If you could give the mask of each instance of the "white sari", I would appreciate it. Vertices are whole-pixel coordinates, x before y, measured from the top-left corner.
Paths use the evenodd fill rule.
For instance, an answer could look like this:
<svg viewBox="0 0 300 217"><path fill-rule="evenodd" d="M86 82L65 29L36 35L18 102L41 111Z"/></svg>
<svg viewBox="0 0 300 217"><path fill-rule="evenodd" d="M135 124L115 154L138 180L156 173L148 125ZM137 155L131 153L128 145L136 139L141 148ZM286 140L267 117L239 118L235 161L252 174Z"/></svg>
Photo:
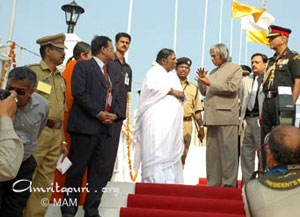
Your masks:
<svg viewBox="0 0 300 217"><path fill-rule="evenodd" d="M174 71L168 72L160 65L156 62L154 62L152 67L147 73L142 86L137 117L135 135L137 144L135 158L135 170L138 170L140 162L142 163L142 182L148 182L171 183L183 183L183 177L181 161L181 156L184 148L183 141L183 102L173 96L168 94L171 88L182 91L182 87L180 83L179 79Z"/></svg>

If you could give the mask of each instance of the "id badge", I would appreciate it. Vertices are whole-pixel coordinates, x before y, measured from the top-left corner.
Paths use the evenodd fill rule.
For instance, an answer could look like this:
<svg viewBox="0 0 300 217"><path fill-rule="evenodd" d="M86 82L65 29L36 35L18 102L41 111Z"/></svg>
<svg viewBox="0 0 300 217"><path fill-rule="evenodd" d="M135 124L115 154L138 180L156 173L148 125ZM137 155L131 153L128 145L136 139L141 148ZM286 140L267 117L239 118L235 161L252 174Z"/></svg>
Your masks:
<svg viewBox="0 0 300 217"><path fill-rule="evenodd" d="M37 85L37 90L39 91L47 94L50 95L52 88L52 86L44 82L40 81L39 81Z"/></svg>
<svg viewBox="0 0 300 217"><path fill-rule="evenodd" d="M130 81L127 71L125 75L125 80L124 81L125 85L129 86L129 83Z"/></svg>

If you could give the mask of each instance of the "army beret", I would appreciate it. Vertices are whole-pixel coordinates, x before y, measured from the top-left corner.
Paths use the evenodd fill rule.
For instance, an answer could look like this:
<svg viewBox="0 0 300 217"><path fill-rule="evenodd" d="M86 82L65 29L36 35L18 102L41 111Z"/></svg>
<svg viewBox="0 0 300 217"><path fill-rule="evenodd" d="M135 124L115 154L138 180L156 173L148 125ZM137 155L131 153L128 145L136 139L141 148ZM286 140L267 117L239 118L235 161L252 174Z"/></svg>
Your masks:
<svg viewBox="0 0 300 217"><path fill-rule="evenodd" d="M242 70L243 72L243 76L246 76L250 74L252 70L251 69L249 66L245 65L241 65Z"/></svg>
<svg viewBox="0 0 300 217"><path fill-rule="evenodd" d="M186 64L190 67L192 64L192 63L191 59L190 59L186 57L180 57L182 58L178 58L177 61L176 66L178 66L182 64Z"/></svg>
<svg viewBox="0 0 300 217"><path fill-rule="evenodd" d="M37 40L36 39L36 43L40 45L41 46L45 45L50 44L58 48L66 49L64 48L66 48L64 44L65 39L65 35L64 33L60 33L60 34L46 36L41 38Z"/></svg>
<svg viewBox="0 0 300 217"><path fill-rule="evenodd" d="M292 32L291 29L286 28L274 25L270 25L268 28L269 30L269 34L265 37L270 38L268 37L283 36L289 37L290 33Z"/></svg>

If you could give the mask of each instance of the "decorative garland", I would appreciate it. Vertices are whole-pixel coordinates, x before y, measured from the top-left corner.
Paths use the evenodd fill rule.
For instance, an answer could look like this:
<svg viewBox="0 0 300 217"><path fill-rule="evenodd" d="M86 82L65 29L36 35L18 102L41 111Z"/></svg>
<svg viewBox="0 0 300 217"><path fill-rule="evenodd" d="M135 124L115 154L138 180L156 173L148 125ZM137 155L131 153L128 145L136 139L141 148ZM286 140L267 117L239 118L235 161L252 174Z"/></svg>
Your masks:
<svg viewBox="0 0 300 217"><path fill-rule="evenodd" d="M127 93L127 102L126 119L126 134L127 148L127 152L128 162L130 173L130 177L133 182L135 182L137 178L138 174L139 173L133 174L133 173L131 157L131 144L130 127L130 108L130 93Z"/></svg>
<svg viewBox="0 0 300 217"><path fill-rule="evenodd" d="M16 48L16 44L17 43L13 42L12 43L10 46L10 51L8 55L9 59L6 62L2 71L0 84L0 88L2 88L2 86L6 77L6 72L7 74L8 70L12 63L13 68L16 68L16 58L15 60L16 56L14 50Z"/></svg>

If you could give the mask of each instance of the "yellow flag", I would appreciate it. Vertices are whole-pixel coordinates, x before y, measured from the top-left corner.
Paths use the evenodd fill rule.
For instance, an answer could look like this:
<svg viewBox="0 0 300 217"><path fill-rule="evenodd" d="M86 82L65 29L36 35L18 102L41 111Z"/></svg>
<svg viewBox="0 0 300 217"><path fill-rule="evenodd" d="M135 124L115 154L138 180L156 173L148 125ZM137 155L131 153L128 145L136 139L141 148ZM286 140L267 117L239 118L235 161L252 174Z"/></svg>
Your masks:
<svg viewBox="0 0 300 217"><path fill-rule="evenodd" d="M269 46L269 43L267 37L266 39L267 33L264 31L259 31L247 30L247 41L253 42L255 43L264 44L268 46Z"/></svg>
<svg viewBox="0 0 300 217"><path fill-rule="evenodd" d="M243 17L248 15L252 15L254 19L255 22L257 22L261 15L266 9L265 8L259 9L254 6L244 4L240 3L235 0L233 0L232 3L232 18L238 18Z"/></svg>

